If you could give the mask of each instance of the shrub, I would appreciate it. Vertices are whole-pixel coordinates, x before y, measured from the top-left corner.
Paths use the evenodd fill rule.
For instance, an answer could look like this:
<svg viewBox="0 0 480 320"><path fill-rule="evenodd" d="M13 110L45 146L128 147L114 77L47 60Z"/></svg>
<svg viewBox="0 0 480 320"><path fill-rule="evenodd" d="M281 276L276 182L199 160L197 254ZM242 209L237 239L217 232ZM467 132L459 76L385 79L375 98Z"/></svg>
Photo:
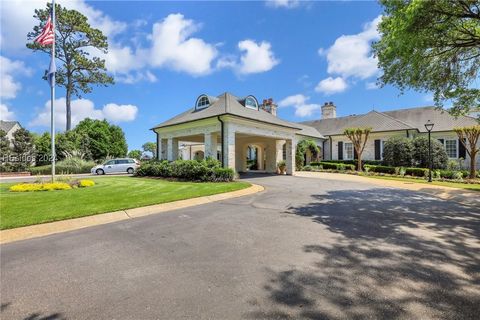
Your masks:
<svg viewBox="0 0 480 320"><path fill-rule="evenodd" d="M412 176L420 177L424 177L428 175L428 169L422 168L405 168L405 174Z"/></svg>
<svg viewBox="0 0 480 320"><path fill-rule="evenodd" d="M56 163L56 173L61 174L71 174L90 173L91 168L95 166L95 163L92 161L86 161L82 159L78 158L70 158L63 160ZM28 172L29 170L32 175L45 175L51 173L51 165L47 165L43 166L33 167L28 168Z"/></svg>
<svg viewBox="0 0 480 320"><path fill-rule="evenodd" d="M90 187L95 185L95 182L91 180L85 179L81 179L83 180L79 180L78 185L78 186L83 188L84 187Z"/></svg>
<svg viewBox="0 0 480 320"><path fill-rule="evenodd" d="M416 166L423 168L428 168L429 164L428 155L429 152L428 145L429 142L427 137L423 136L418 136L412 141L413 147L413 160ZM432 157L432 165L434 169L446 169L448 161L448 156L442 144L436 139L431 139Z"/></svg>
<svg viewBox="0 0 480 320"><path fill-rule="evenodd" d="M313 170L312 166L308 165L307 165L303 167L302 170L303 171L312 171Z"/></svg>
<svg viewBox="0 0 480 320"><path fill-rule="evenodd" d="M151 161L142 163L140 167L136 171L136 176L150 176L168 178L173 178L190 181L209 181L218 182L223 181L225 182L234 180L235 174L235 170L227 168L222 168L219 161L212 159L207 159L202 161L192 160L177 160L173 162L163 161Z"/></svg>
<svg viewBox="0 0 480 320"><path fill-rule="evenodd" d="M326 162L322 161L320 162L312 162L311 161L310 166L316 166L314 167L322 166L323 169L344 170L355 170L355 165L351 164L338 163L334 162Z"/></svg>
<svg viewBox="0 0 480 320"><path fill-rule="evenodd" d="M462 172L458 171L456 171L455 173L454 171L453 179L456 180L461 181L463 180L463 176Z"/></svg>
<svg viewBox="0 0 480 320"><path fill-rule="evenodd" d="M10 191L15 192L21 192L40 191L63 190L67 190L72 188L68 183L62 182L55 182L53 183L23 183L14 185L9 188Z"/></svg>
<svg viewBox="0 0 480 320"><path fill-rule="evenodd" d="M412 142L408 139L404 137L391 137L385 142L384 146L383 157L385 165L389 166L398 167L402 166L406 167L410 167L412 165L413 155L413 146Z"/></svg>
<svg viewBox="0 0 480 320"><path fill-rule="evenodd" d="M455 179L455 176L459 176L458 175L459 172L462 176L462 178L465 178L469 176L469 172L465 170L460 171L452 170L439 170L440 174L440 177L446 179Z"/></svg>
<svg viewBox="0 0 480 320"><path fill-rule="evenodd" d="M395 174L395 167L383 166L366 165L364 166L369 168L369 171L378 173Z"/></svg>

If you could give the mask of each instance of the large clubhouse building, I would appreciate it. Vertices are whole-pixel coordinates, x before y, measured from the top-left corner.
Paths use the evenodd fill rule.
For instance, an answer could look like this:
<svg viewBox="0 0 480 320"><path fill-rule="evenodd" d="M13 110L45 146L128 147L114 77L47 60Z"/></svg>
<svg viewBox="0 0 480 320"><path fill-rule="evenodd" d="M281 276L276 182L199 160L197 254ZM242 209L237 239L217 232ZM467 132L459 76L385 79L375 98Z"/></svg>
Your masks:
<svg viewBox="0 0 480 320"><path fill-rule="evenodd" d="M410 138L426 133L424 125L428 120L434 123L432 137L439 140L445 147L448 156L452 159L466 158L465 164L468 165L469 159L453 128L479 124L474 118L466 116L454 117L433 107L424 107L381 112L373 110L365 114L342 117L336 117L336 107L331 101L322 106L322 119L300 123L283 120L277 117L276 106L271 99L264 100L261 105L253 95L240 98L228 93L217 96L200 95L197 99L194 107L152 128L157 135L157 158L169 160L213 157L222 161L224 166L234 168L238 172L246 172L253 162L257 162L252 167L259 171L276 173L278 161L285 160L288 174L295 174L295 154L297 142L306 139L312 139L321 148L321 158L328 160L349 160L354 158L354 149L352 144L343 133L346 128L357 127L368 127L372 130L362 158L366 160L382 160L383 146L384 141L393 136L402 136ZM307 154L307 162L311 161L311 155Z"/></svg>

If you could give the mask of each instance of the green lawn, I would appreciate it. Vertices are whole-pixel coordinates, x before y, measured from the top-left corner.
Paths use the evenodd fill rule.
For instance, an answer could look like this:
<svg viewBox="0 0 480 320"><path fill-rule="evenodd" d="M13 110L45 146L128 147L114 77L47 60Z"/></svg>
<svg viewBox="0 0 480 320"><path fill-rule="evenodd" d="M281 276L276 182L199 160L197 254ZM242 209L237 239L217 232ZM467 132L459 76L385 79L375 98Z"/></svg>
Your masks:
<svg viewBox="0 0 480 320"><path fill-rule="evenodd" d="M243 189L251 185L245 182L215 183L172 182L157 179L126 177L102 177L94 180L96 185L92 187L68 190L15 193L8 190L13 183L0 183L0 229L6 229L61 220L138 207L215 194Z"/></svg>
<svg viewBox="0 0 480 320"><path fill-rule="evenodd" d="M471 184L461 183L449 182L437 181L433 181L430 183L428 181L421 179L404 178L400 177L380 176L372 176L362 175L362 176L370 178L380 179L387 180L393 180L407 182L419 183L426 184L430 184L455 188L467 189L469 190L476 191L480 191L480 184Z"/></svg>

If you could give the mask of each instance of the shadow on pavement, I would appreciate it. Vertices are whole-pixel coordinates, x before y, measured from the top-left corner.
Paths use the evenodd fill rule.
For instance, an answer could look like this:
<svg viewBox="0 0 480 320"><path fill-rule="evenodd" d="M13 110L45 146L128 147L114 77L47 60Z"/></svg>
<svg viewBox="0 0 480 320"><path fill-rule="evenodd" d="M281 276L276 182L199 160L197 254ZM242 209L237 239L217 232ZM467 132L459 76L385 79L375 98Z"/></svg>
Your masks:
<svg viewBox="0 0 480 320"><path fill-rule="evenodd" d="M248 314L247 318L280 319L360 319L369 318L380 319L418 318L455 319L477 319L480 311L480 208L473 208L415 194L409 191L379 188L367 190L340 190L321 195L313 195L312 203L298 207L290 207L288 211L292 214L305 217L323 225L339 238L334 244L313 243L302 248L304 253L312 256L314 263L307 268L294 266L284 270L267 269L268 282L264 286L268 303L257 307L258 311Z"/></svg>

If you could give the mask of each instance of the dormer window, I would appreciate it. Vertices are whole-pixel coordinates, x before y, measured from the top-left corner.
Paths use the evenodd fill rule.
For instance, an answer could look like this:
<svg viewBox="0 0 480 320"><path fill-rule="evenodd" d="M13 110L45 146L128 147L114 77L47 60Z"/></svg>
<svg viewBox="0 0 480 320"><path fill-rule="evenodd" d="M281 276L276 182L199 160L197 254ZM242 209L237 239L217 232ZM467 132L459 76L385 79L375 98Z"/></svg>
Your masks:
<svg viewBox="0 0 480 320"><path fill-rule="evenodd" d="M252 96L247 96L245 100L245 107L253 109L258 110L258 104L256 99Z"/></svg>
<svg viewBox="0 0 480 320"><path fill-rule="evenodd" d="M196 107L197 110L205 108L209 106L210 104L209 98L205 95L201 95L197 100Z"/></svg>

